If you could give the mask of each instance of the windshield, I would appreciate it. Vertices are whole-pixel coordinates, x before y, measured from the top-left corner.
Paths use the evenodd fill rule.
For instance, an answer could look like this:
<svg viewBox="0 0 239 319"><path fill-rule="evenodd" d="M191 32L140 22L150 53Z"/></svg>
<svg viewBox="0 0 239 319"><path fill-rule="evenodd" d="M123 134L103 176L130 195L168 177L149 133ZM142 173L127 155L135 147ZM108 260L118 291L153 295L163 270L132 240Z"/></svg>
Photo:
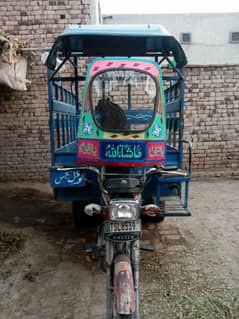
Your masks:
<svg viewBox="0 0 239 319"><path fill-rule="evenodd" d="M156 105L158 101L158 91L156 83L152 76L145 72L131 69L115 69L98 73L92 80L90 90L90 100L94 119L97 126L106 131L143 131L149 127L153 120Z"/></svg>

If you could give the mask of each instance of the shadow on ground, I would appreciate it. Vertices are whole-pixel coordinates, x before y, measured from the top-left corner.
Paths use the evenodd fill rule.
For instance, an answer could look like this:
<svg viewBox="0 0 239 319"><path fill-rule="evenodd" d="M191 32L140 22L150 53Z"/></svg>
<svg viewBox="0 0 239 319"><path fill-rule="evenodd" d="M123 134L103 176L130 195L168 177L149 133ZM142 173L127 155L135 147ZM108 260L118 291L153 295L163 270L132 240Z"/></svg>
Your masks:
<svg viewBox="0 0 239 319"><path fill-rule="evenodd" d="M48 241L64 248L65 253L75 256L84 254L84 249L86 244L95 242L97 237L97 221L89 217L82 214L82 225L79 230L74 228L71 212L71 203L64 203L53 201L53 195L49 192L44 192L37 189L29 188L16 188L7 190L0 187L0 222L10 224L17 228L32 228L36 231L46 235ZM175 260L180 252L186 248L189 243L188 239L192 235L188 234L187 238L182 234L177 226L169 222L165 222L161 224L148 223L144 223L143 230L142 245L153 247L155 251L167 258L167 256ZM143 257L149 258L150 252L142 252Z"/></svg>

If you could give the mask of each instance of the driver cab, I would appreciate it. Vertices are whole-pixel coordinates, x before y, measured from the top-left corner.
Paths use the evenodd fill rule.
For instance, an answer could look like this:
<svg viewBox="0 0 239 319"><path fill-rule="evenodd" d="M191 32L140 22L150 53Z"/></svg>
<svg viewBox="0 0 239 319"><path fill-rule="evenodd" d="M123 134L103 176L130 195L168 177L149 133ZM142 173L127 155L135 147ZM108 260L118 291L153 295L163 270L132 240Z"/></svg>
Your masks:
<svg viewBox="0 0 239 319"><path fill-rule="evenodd" d="M80 118L78 132L78 163L83 164L94 164L112 166L130 167L163 164L165 160L165 111L160 66L153 61L148 59L118 58L99 58L92 61L88 68L84 91L83 106Z"/></svg>

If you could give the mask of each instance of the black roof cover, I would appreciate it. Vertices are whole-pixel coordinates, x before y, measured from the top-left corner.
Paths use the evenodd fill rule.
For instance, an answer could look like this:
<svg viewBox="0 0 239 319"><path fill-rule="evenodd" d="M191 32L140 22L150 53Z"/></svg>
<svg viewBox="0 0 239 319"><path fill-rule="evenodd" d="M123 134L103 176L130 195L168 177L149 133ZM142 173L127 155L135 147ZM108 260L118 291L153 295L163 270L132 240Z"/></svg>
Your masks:
<svg viewBox="0 0 239 319"><path fill-rule="evenodd" d="M90 56L94 57L101 56L149 56L155 53L164 56L173 56L176 62L176 66L180 68L187 64L187 60L183 49L177 40L161 25L71 25L66 28L62 35L57 38L54 43L47 59L46 64L49 68L54 69L56 65L56 59L58 55L62 55L66 57L74 55L83 56Z"/></svg>

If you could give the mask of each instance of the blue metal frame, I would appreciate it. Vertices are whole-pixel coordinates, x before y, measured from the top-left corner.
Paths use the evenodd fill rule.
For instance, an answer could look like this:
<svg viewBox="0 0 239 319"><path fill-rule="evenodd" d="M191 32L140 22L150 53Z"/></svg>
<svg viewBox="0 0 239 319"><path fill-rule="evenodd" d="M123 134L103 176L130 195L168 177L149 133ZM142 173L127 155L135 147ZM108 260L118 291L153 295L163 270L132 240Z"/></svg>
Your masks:
<svg viewBox="0 0 239 319"><path fill-rule="evenodd" d="M92 175L88 173L83 173L78 170L76 161L77 157L76 133L78 125L80 113L80 104L79 81L84 81L86 77L78 74L78 60L83 54L72 52L72 56L68 55L61 64L55 71L48 69L48 83L49 120L51 148L51 184L54 189L54 193L57 200L70 201L91 200L100 203L102 200L100 196L100 191L97 182ZM168 143L166 151L166 156L167 166L175 166L181 170L183 166L183 156L184 142L183 138L184 124L183 116L184 110L184 67L179 69L174 66L169 58L164 52L152 53L149 55L155 57L155 63L161 64L165 59L176 73L171 76L162 76L162 80L167 82L169 85L164 97L166 108L166 115L168 139ZM171 206L167 209L171 212L169 214L166 208L162 207L162 214L165 216L186 216L190 215L188 208L188 197L189 183L192 170L190 158L189 163L188 176L184 177L177 177L157 178L147 186L143 194L147 198L148 194L155 194L157 204L161 205L162 199L167 195L172 195L174 187L177 187L179 194L179 203L175 206ZM58 72L68 60L73 67L73 76L60 76ZM133 171L137 174L144 171L145 168L134 168ZM64 83L70 83L74 90L64 87ZM148 37L150 32L147 30L141 31L141 37L144 31L145 31ZM89 184L85 181L92 180L95 182ZM163 58L158 62L159 55ZM52 57L55 50L53 46ZM87 56L90 54L86 53L82 56ZM66 31L64 36L69 35ZM136 32L134 29L129 32ZM118 33L115 28L114 32Z"/></svg>

